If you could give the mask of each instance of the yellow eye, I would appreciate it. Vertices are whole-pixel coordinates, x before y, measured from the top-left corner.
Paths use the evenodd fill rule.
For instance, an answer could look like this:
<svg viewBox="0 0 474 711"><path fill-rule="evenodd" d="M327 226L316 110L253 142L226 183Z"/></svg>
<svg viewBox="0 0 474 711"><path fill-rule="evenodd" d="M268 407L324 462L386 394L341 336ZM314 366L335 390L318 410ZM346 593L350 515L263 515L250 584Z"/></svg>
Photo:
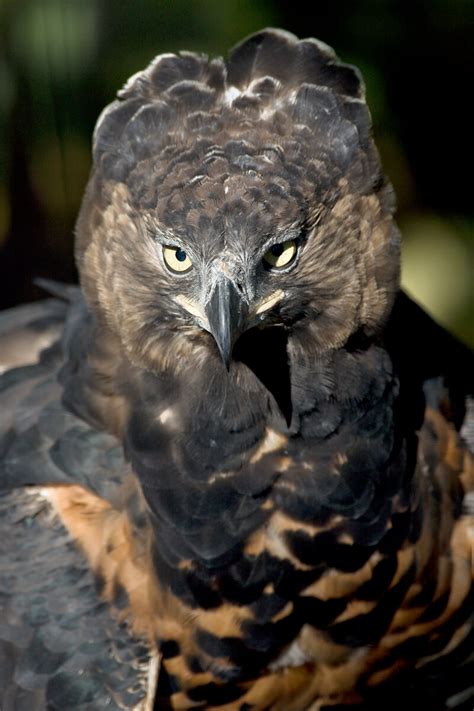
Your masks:
<svg viewBox="0 0 474 711"><path fill-rule="evenodd" d="M297 249L296 240L287 240L285 242L273 245L263 256L263 260L268 267L278 270L288 266L296 259Z"/></svg>
<svg viewBox="0 0 474 711"><path fill-rule="evenodd" d="M187 253L179 247L165 246L163 249L163 257L166 265L171 272L183 274L189 271L192 266L192 262Z"/></svg>

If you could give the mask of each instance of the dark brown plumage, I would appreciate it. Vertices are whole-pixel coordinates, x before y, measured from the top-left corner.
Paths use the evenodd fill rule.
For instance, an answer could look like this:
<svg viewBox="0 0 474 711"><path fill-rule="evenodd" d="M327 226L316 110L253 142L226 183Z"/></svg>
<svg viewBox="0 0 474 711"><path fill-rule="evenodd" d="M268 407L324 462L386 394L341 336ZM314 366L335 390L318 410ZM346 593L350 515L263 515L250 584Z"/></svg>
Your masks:
<svg viewBox="0 0 474 711"><path fill-rule="evenodd" d="M99 119L94 136L94 166L77 225L77 255L83 296L71 290L63 337L44 352L39 363L5 373L2 382L4 408L1 483L6 492L24 485L37 485L87 556L104 599L147 648L136 693L154 708L299 711L332 707L392 708L419 701L434 709L461 707L472 699L474 471L466 440L474 358L399 291L399 236L393 219L394 201L374 147L360 76L322 44L270 29L250 37L233 51L227 63L188 53L159 56L147 70L133 77ZM72 678L61 676L64 663L78 670L75 656L52 669L41 698L56 709ZM10 697L20 697L24 689L13 669L7 681ZM113 697L98 684L89 709ZM42 622L43 637L64 622ZM113 696L114 703L132 709L134 701ZM84 708L79 691L67 708ZM162 664L155 691L158 654Z"/></svg>

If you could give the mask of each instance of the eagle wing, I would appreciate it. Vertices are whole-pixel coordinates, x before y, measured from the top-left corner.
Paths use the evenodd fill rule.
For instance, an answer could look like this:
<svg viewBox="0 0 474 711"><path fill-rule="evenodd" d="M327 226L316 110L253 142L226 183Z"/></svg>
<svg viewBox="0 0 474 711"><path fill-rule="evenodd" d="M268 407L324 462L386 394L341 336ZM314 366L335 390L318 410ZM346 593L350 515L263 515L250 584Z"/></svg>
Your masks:
<svg viewBox="0 0 474 711"><path fill-rule="evenodd" d="M110 507L99 495L117 498L125 465L120 449L110 436L95 431L63 408L57 377L63 361L61 345L57 338L63 327L67 312L75 309L63 301L52 299L3 312L0 316L3 366L18 366L7 371L0 379L2 465L0 469L0 706L3 711L26 709L33 711L75 709L83 711L100 708L145 711L152 708L159 661L144 640L133 637L118 594L109 608L100 596L101 581L92 573L82 552L62 522L53 503L56 495L75 492L95 491L94 501ZM38 359L37 353L47 347ZM77 290L70 295L77 298Z"/></svg>

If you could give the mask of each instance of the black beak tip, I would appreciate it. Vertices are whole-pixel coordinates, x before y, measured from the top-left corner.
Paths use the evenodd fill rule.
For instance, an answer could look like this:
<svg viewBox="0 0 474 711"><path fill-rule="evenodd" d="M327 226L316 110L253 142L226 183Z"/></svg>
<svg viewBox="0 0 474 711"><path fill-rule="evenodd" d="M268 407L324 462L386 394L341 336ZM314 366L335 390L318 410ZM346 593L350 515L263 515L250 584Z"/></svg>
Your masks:
<svg viewBox="0 0 474 711"><path fill-rule="evenodd" d="M217 342L218 349L222 362L228 372L230 369L230 365L232 353L232 348L230 343L223 343Z"/></svg>
<svg viewBox="0 0 474 711"><path fill-rule="evenodd" d="M225 367L229 372L233 346L240 333L247 309L240 294L232 282L226 278L222 278L217 284L206 308L206 313L209 323L209 330L214 338Z"/></svg>

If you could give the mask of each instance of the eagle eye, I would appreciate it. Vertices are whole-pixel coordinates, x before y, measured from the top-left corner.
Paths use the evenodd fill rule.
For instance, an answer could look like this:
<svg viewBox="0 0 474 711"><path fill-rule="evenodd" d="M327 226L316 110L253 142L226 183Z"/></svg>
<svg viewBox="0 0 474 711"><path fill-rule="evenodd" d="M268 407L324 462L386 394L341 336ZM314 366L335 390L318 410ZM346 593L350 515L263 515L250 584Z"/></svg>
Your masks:
<svg viewBox="0 0 474 711"><path fill-rule="evenodd" d="M294 262L297 252L297 245L295 239L291 239L284 242L273 245L263 256L263 260L266 267L275 270L279 270L289 266Z"/></svg>
<svg viewBox="0 0 474 711"><path fill-rule="evenodd" d="M173 246L163 246L163 258L166 266L172 273L183 274L189 271L192 267L192 262L186 251L179 247Z"/></svg>

